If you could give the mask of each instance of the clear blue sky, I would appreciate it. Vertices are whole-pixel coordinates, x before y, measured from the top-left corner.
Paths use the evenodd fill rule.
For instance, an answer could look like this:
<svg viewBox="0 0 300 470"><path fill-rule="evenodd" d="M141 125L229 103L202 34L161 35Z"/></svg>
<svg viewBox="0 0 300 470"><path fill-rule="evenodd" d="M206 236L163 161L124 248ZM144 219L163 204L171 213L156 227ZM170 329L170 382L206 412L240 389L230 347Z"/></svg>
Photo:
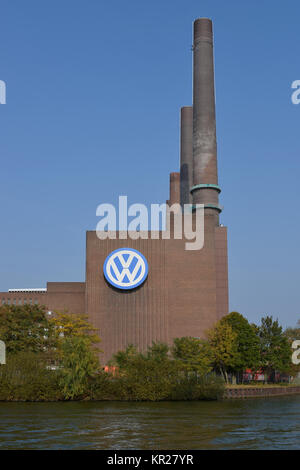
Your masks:
<svg viewBox="0 0 300 470"><path fill-rule="evenodd" d="M164 202L168 196L168 174L179 167L179 108L191 104L192 86L192 21L201 15L214 20L215 43L218 152L221 202L224 206L221 222L228 226L229 246L230 309L239 311L252 321L258 321L263 314L273 314L284 325L294 325L300 316L299 217L300 142L299 137L300 107L291 104L291 82L300 78L299 56L300 6L298 1L278 2L268 1L180 0L125 1L79 0L1 0L0 79L7 83L7 105L0 105L1 149L0 221L0 290L16 287L45 287L47 281L82 281L85 276L85 230L94 230L97 222L95 211L100 202L115 202L118 194L128 194L130 203Z"/></svg>

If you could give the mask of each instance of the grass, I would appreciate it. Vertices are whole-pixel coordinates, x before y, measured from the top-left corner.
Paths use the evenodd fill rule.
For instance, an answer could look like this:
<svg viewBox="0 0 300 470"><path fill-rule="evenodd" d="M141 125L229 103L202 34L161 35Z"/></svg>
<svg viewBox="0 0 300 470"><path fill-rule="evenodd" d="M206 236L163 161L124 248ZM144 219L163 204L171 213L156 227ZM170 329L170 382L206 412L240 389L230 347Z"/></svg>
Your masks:
<svg viewBox="0 0 300 470"><path fill-rule="evenodd" d="M293 386L297 386L297 384L289 383L285 383L265 384L261 383L259 384L242 384L234 385L228 384L227 383L226 388L233 389L252 388L276 388Z"/></svg>

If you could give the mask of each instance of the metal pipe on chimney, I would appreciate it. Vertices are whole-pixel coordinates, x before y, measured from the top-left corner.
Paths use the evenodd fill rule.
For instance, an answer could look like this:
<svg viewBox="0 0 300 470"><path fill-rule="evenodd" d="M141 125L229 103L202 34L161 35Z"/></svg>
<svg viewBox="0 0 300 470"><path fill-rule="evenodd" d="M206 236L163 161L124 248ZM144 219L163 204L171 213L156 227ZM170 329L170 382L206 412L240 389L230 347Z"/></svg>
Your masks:
<svg viewBox="0 0 300 470"><path fill-rule="evenodd" d="M193 106L186 106L181 108L180 131L180 203L182 207L186 204L192 204L192 196L190 191L193 184Z"/></svg>

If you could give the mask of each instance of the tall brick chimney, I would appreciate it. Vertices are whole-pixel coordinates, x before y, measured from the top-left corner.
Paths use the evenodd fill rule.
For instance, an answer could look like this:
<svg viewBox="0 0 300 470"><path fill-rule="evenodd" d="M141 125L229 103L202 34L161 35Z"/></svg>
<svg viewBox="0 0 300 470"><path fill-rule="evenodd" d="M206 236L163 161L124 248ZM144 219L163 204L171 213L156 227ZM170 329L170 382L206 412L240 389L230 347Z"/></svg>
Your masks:
<svg viewBox="0 0 300 470"><path fill-rule="evenodd" d="M205 18L201 18L194 21L193 65L193 185L191 189L194 204L205 204L205 214L214 217L216 226L219 224L219 214L221 210L219 203L218 197L221 190L218 185L216 131L215 104L214 73L213 42L212 20Z"/></svg>

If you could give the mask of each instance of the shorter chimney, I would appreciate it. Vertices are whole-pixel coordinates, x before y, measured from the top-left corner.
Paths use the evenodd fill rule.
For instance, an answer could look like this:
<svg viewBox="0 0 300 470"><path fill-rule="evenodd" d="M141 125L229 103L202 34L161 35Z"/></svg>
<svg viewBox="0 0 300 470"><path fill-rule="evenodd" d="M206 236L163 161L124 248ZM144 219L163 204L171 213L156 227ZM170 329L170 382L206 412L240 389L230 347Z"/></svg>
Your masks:
<svg viewBox="0 0 300 470"><path fill-rule="evenodd" d="M181 108L180 131L180 203L182 207L186 204L192 204L192 196L190 191L193 185L193 110L192 106L186 106Z"/></svg>
<svg viewBox="0 0 300 470"><path fill-rule="evenodd" d="M180 204L180 173L176 172L172 172L171 174L170 172L170 198L168 202L170 206L171 205L176 203Z"/></svg>

